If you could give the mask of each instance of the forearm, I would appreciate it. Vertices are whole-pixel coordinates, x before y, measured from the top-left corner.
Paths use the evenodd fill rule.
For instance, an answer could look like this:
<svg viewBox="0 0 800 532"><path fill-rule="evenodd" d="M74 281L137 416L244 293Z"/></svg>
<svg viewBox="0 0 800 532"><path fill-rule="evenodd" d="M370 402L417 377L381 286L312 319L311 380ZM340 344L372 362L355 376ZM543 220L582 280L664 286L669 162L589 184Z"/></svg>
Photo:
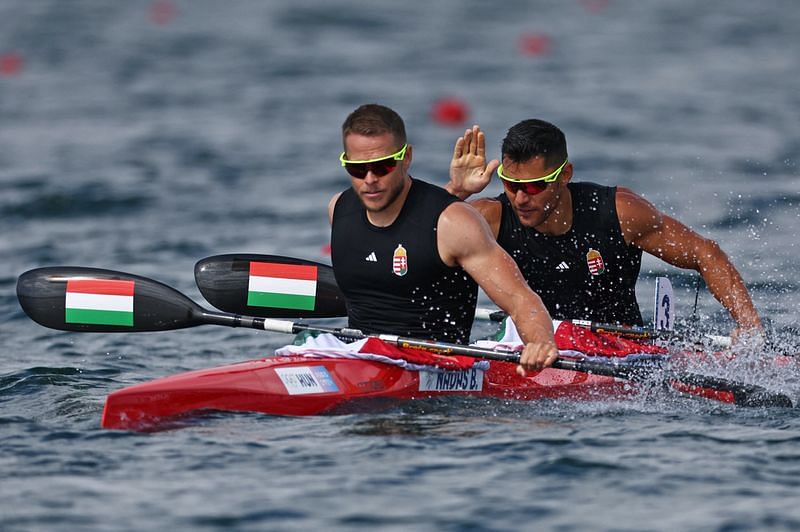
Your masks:
<svg viewBox="0 0 800 532"><path fill-rule="evenodd" d="M730 313L740 329L761 328L761 322L742 278L728 257L715 241L702 237L676 220L660 213L650 206L640 203L640 210L633 213L626 211L626 220L640 223L629 223L626 227L633 236L631 242L642 250L652 254L679 268L694 269L702 275L711 293ZM634 195L628 193L627 197L630 202L636 203ZM641 220L654 220L653 225L649 226ZM622 209L630 209L631 205L623 204Z"/></svg>
<svg viewBox="0 0 800 532"><path fill-rule="evenodd" d="M512 258L498 247L498 252L495 258L491 263L492 267L489 274L482 278L479 284L496 305L508 314L514 322L522 340L526 343L537 342L553 342L553 327L550 315L538 294L532 291L515 264Z"/></svg>
<svg viewBox="0 0 800 532"><path fill-rule="evenodd" d="M718 246L714 245L714 249L704 256L706 260L701 261L699 270L712 294L729 312L740 328L762 328L761 321L742 278L727 256Z"/></svg>
<svg viewBox="0 0 800 532"><path fill-rule="evenodd" d="M554 333L552 319L538 295L534 293L532 297L518 298L519 302L510 309L505 309L512 319L517 328L521 338L525 343L534 342L545 342L552 341Z"/></svg>

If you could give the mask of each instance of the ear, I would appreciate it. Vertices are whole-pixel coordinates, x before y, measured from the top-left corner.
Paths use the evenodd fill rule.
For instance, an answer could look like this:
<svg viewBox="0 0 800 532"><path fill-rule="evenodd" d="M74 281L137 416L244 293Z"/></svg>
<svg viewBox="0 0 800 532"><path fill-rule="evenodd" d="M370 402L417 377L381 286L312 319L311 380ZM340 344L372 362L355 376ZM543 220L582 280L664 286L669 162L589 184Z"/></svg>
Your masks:
<svg viewBox="0 0 800 532"><path fill-rule="evenodd" d="M571 162L568 162L563 169L559 177L559 181L563 182L564 184L569 183L571 179L573 174L573 166Z"/></svg>
<svg viewBox="0 0 800 532"><path fill-rule="evenodd" d="M407 171L411 164L413 156L413 149L411 144L408 144L406 151L405 156L402 162L404 167L404 170Z"/></svg>

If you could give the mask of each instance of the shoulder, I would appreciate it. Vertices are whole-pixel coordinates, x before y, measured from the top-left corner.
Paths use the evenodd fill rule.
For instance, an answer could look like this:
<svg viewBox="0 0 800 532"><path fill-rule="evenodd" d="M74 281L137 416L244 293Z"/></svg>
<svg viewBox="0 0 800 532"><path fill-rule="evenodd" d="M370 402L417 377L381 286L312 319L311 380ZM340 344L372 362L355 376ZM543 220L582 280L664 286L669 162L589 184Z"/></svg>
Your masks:
<svg viewBox="0 0 800 532"><path fill-rule="evenodd" d="M487 219L487 221L494 220L499 220L502 214L503 207L501 201L495 198L480 198L469 202L473 207Z"/></svg>
<svg viewBox="0 0 800 532"><path fill-rule="evenodd" d="M474 207L487 222L495 238L497 238L503 215L503 203L497 198L480 198L469 202Z"/></svg>
<svg viewBox="0 0 800 532"><path fill-rule="evenodd" d="M471 256L480 250L496 244L488 223L478 211L471 205L462 201L458 201L451 204L444 209L439 217L437 225L437 240L440 256L445 264L452 266L459 264L465 258Z"/></svg>
<svg viewBox="0 0 800 532"><path fill-rule="evenodd" d="M415 195L419 197L429 198L435 201L451 202L456 201L462 201L457 197L452 194L444 188L434 184L415 178L411 178L412 185L411 188Z"/></svg>
<svg viewBox="0 0 800 532"><path fill-rule="evenodd" d="M437 227L439 239L449 240L454 238L458 240L465 239L470 239L476 237L483 239L488 233L489 227L486 221L479 211L468 202L458 201L451 204L444 209L440 215Z"/></svg>
<svg viewBox="0 0 800 532"><path fill-rule="evenodd" d="M339 192L333 196L329 202L328 206L328 210L329 222L332 223L334 211L337 204L340 198L345 192Z"/></svg>
<svg viewBox="0 0 800 532"><path fill-rule="evenodd" d="M482 218L478 210L471 204L463 201L457 200L446 207L442 212L440 216L440 221L460 223L458 222L472 222L481 220Z"/></svg>
<svg viewBox="0 0 800 532"><path fill-rule="evenodd" d="M618 186L616 189L615 203L621 220L623 215L627 218L640 216L644 214L651 215L658 212L654 205L640 195L625 187Z"/></svg>
<svg viewBox="0 0 800 532"><path fill-rule="evenodd" d="M633 242L639 237L660 229L664 223L664 215L651 203L640 195L625 187L617 187L615 202L621 229L628 242Z"/></svg>

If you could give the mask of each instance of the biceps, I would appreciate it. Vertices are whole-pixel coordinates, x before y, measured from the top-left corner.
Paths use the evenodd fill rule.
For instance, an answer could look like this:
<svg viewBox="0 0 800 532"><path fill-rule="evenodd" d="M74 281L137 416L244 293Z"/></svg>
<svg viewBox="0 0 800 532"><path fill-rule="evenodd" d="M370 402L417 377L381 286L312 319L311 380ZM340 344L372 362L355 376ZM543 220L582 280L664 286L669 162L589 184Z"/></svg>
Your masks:
<svg viewBox="0 0 800 532"><path fill-rule="evenodd" d="M677 267L691 269L697 269L701 257L714 243L704 238L681 223L671 218L665 217L664 223L656 230L641 236L635 244L641 249Z"/></svg>

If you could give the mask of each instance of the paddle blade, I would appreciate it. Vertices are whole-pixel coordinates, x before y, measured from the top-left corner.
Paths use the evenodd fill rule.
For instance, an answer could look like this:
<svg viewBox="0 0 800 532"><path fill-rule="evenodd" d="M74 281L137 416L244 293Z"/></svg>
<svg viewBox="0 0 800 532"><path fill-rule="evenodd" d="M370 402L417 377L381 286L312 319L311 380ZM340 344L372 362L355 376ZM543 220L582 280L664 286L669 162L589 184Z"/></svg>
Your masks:
<svg viewBox="0 0 800 532"><path fill-rule="evenodd" d="M198 317L203 310L188 297L168 286L153 280L126 273L102 269L78 267L45 267L24 272L18 279L17 294L21 307L30 318L43 326L59 330L91 332L130 332L171 330L199 325Z"/></svg>
<svg viewBox="0 0 800 532"><path fill-rule="evenodd" d="M214 307L227 312L270 318L293 317L331 317L346 316L345 300L337 285L331 266L297 258L269 255L247 254L226 254L201 259L195 266L195 279L202 294Z"/></svg>

